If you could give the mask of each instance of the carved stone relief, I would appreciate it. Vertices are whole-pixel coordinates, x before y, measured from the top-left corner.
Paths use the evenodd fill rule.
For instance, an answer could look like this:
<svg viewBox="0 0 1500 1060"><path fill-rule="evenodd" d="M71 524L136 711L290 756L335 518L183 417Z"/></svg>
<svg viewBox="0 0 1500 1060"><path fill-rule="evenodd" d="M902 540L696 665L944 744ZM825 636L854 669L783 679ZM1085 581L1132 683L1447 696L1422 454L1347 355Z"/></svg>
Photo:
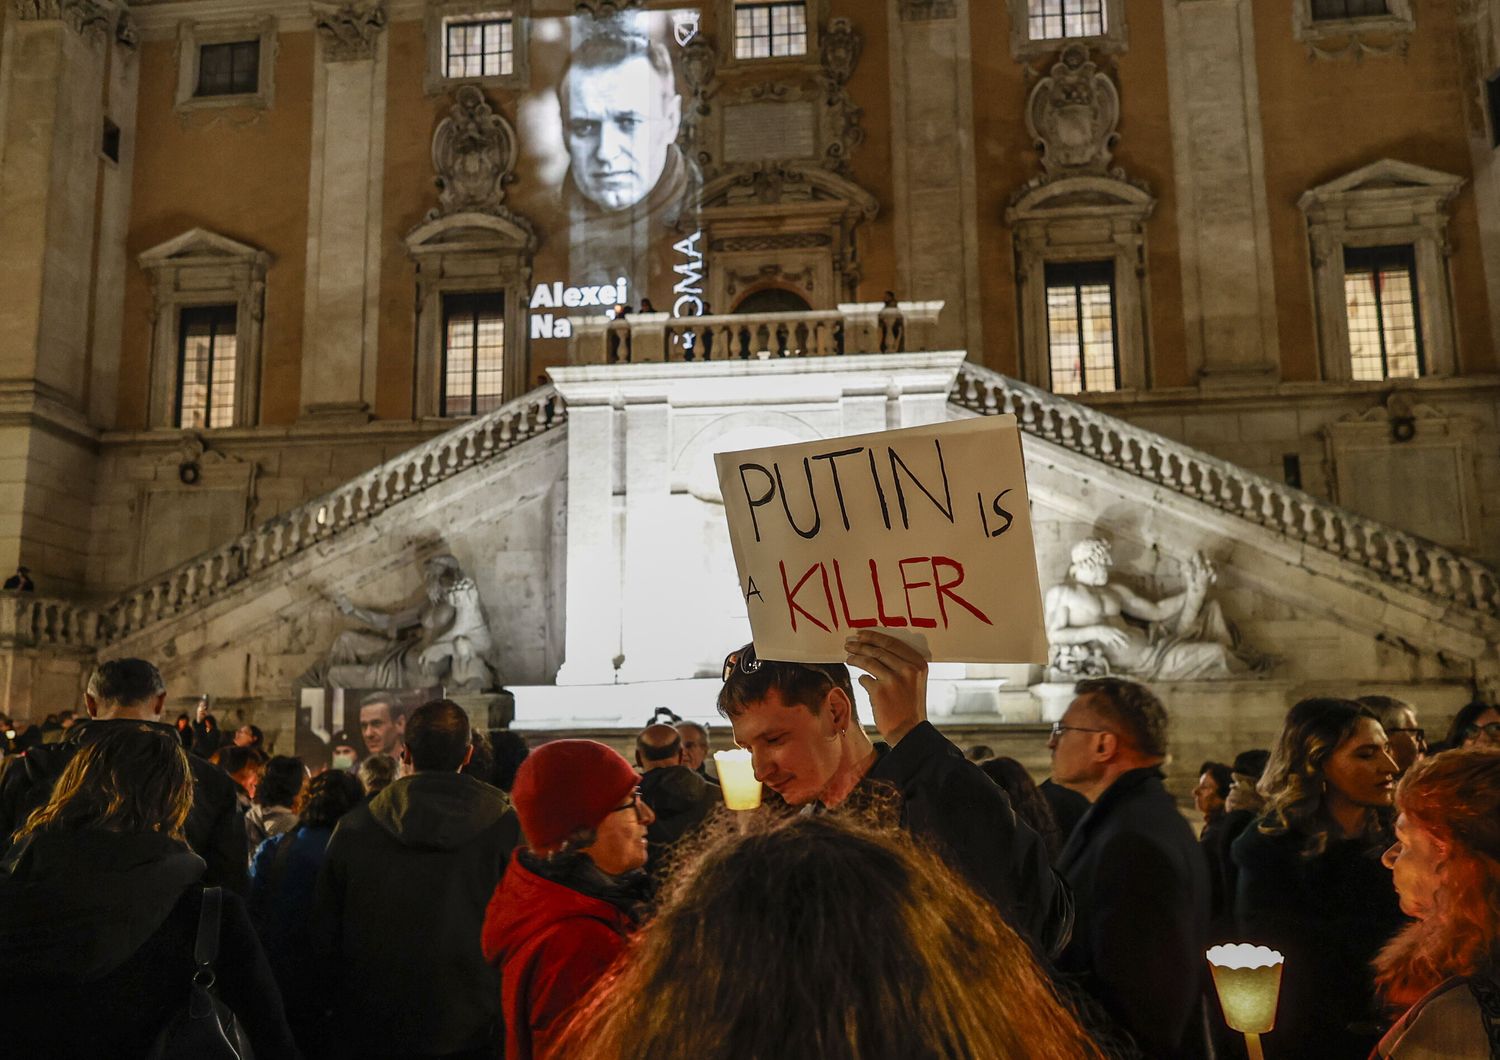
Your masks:
<svg viewBox="0 0 1500 1060"><path fill-rule="evenodd" d="M1218 574L1203 554L1195 554L1183 564L1184 590L1154 601L1114 578L1111 546L1105 541L1091 538L1072 547L1067 580L1046 592L1045 619L1052 650L1049 681L1068 681L1082 677L1121 674L1152 681L1197 680L1265 673L1273 661L1242 646L1237 632L1208 593Z"/></svg>
<svg viewBox="0 0 1500 1060"><path fill-rule="evenodd" d="M725 281L727 294L732 297L737 295L740 291L759 286L775 281L785 285L796 286L811 296L816 292L817 268L810 264L800 269L789 269L778 263L764 264L754 271L741 271L731 268L725 270Z"/></svg>
<svg viewBox="0 0 1500 1060"><path fill-rule="evenodd" d="M1025 113L1027 129L1040 153L1046 179L1075 175L1122 175L1110 169L1113 148L1118 139L1119 97L1113 81L1090 60L1087 48L1076 44L1065 47L1059 60L1031 91Z"/></svg>
<svg viewBox="0 0 1500 1060"><path fill-rule="evenodd" d="M1411 0L1386 0L1387 14L1337 19L1319 19L1313 17L1311 0L1293 0L1294 36L1306 46L1309 59L1331 60L1351 59L1357 62L1367 57L1390 56L1404 57L1408 52L1415 25Z"/></svg>
<svg viewBox="0 0 1500 1060"><path fill-rule="evenodd" d="M62 21L74 32L102 37L113 29L116 16L111 7L93 0L14 0L14 8L21 21Z"/></svg>
<svg viewBox="0 0 1500 1060"><path fill-rule="evenodd" d="M326 61L339 62L367 60L373 58L379 36L386 26L387 16L383 0L376 0L372 3L351 2L340 5L317 3L313 5L314 20L323 44L323 54Z"/></svg>
<svg viewBox="0 0 1500 1060"><path fill-rule="evenodd" d="M475 212L510 217L510 212L503 205L506 195L505 186L516 179L514 172L517 155L517 142L514 130L504 116L495 110L478 87L464 84L458 88L448 117L439 124L433 138L432 159L440 191L439 204L426 215L427 222L456 213Z"/></svg>

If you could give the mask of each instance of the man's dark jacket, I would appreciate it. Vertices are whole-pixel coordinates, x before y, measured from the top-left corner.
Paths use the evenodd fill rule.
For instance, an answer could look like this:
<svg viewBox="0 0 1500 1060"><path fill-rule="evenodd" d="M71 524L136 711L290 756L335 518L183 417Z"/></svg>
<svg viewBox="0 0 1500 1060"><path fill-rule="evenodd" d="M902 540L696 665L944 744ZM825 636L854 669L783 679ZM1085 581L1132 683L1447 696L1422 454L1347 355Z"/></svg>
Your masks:
<svg viewBox="0 0 1500 1060"><path fill-rule="evenodd" d="M521 836L516 816L501 790L459 773L421 772L401 779L343 817L333 831L315 887L312 934L333 1015L331 1036L346 1056L437 1056L494 1046L499 1039L500 987L498 972L485 960L480 939L486 907Z"/></svg>
<svg viewBox="0 0 1500 1060"><path fill-rule="evenodd" d="M900 795L901 827L931 844L944 861L959 871L998 908L1008 923L1043 955L1054 956L1067 944L1073 921L1073 903L1068 887L1049 865L1044 841L1016 816L1006 793L928 722L923 721L892 748L877 744L878 759L861 783L867 796L892 786Z"/></svg>
<svg viewBox="0 0 1500 1060"><path fill-rule="evenodd" d="M649 856L648 869L655 872L668 848L703 822L721 800L720 789L683 765L652 768L642 775L639 786L640 796L653 811L655 819L647 828Z"/></svg>
<svg viewBox="0 0 1500 1060"><path fill-rule="evenodd" d="M248 855L243 817L236 805L234 782L217 766L192 754L188 756L194 783L193 804L184 831L191 848L207 863L203 884L225 886L242 895L247 892ZM179 740L176 730L171 725L127 719L82 722L72 727L63 742L34 748L7 764L0 781L0 856L9 848L12 834L22 825L33 810L47 803L56 781L81 746L100 736L112 725L151 725Z"/></svg>
<svg viewBox="0 0 1500 1060"><path fill-rule="evenodd" d="M1206 971L1204 955L1209 916L1210 888L1206 862L1191 829L1164 786L1160 770L1150 767L1125 772L1101 795L1080 822L1060 855L1057 866L1072 887L1078 911L1073 938L1057 967L1072 977L1135 1039L1145 1056L1160 1060L1203 1055L1201 1003Z"/></svg>

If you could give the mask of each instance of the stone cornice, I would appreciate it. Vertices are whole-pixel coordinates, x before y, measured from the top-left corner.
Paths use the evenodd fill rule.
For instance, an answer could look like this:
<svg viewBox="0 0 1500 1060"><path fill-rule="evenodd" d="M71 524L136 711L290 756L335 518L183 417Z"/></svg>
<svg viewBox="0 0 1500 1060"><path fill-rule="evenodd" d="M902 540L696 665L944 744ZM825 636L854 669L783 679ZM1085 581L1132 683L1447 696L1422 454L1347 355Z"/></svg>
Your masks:
<svg viewBox="0 0 1500 1060"><path fill-rule="evenodd" d="M21 21L61 21L78 34L103 38L113 31L117 21L124 15L123 9L101 0L12 0L12 6Z"/></svg>

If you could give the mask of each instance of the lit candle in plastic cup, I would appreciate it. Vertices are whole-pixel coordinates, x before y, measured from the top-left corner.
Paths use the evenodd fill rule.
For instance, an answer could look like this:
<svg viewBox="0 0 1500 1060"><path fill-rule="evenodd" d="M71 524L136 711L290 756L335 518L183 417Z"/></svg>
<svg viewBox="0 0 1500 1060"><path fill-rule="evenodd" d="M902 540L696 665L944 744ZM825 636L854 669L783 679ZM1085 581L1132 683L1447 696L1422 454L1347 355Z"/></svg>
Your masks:
<svg viewBox="0 0 1500 1060"><path fill-rule="evenodd" d="M1284 959L1281 953L1262 946L1238 943L1211 947L1206 953L1227 1025L1244 1034L1251 1060L1263 1060L1258 1036L1274 1029Z"/></svg>
<svg viewBox="0 0 1500 1060"><path fill-rule="evenodd" d="M714 752L714 758L725 805L732 811L745 811L757 809L762 802L762 784L755 777L750 751L741 749Z"/></svg>

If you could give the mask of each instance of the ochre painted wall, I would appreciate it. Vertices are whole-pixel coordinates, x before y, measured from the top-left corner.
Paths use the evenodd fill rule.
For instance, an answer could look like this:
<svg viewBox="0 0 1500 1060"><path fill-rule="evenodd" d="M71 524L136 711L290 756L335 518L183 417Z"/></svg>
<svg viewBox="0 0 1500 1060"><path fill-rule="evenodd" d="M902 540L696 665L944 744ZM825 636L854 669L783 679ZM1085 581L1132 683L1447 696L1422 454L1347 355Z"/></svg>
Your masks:
<svg viewBox="0 0 1500 1060"><path fill-rule="evenodd" d="M1009 8L1001 3L971 5L971 35L974 42L974 101L984 334L984 364L1006 373L1019 374L1017 296L1012 238L1003 218L1012 194L1041 171L1038 154L1030 145L1023 114L1032 86L1051 69L1055 56L1034 59L1028 67L1011 58ZM1158 387L1187 385L1179 251L1162 14L1159 0L1136 0L1127 6L1128 50L1118 57L1092 56L1114 79L1121 95L1120 140L1113 159L1130 177L1146 181L1158 203L1147 225L1147 341L1151 383Z"/></svg>
<svg viewBox="0 0 1500 1060"><path fill-rule="evenodd" d="M890 35L884 7L864 0L834 0L831 6L832 17L847 17L863 39L862 54L846 89L862 113L860 125L866 135L863 143L854 151L850 172L851 179L875 196L880 205L880 212L873 222L864 222L856 232L862 274L857 300L878 301L897 284L894 239L894 196L891 147Z"/></svg>
<svg viewBox="0 0 1500 1060"><path fill-rule="evenodd" d="M1382 158L1396 159L1472 179L1472 168L1463 121L1463 91L1453 4L1442 0L1416 3L1417 27L1406 55L1367 56L1360 61L1313 59L1295 36L1284 4L1255 4L1255 31L1265 149L1267 192L1275 274L1283 379L1318 379L1316 338L1306 226L1296 201L1306 191ZM1461 372L1468 375L1496 370L1497 362L1490 338L1476 208L1471 184L1466 184L1453 204L1449 231L1453 248L1451 263Z"/></svg>
<svg viewBox="0 0 1500 1060"><path fill-rule="evenodd" d="M262 351L261 424L286 425L297 419L300 383L311 137L313 40L311 32L279 34L272 107L264 111L242 108L199 110L180 117L174 111L178 48L175 40L143 42L138 59L140 72L131 222L127 242L128 258L117 426L131 430L146 426L152 298L146 276L134 262L138 254L197 226L265 250L273 256L267 279Z"/></svg>

